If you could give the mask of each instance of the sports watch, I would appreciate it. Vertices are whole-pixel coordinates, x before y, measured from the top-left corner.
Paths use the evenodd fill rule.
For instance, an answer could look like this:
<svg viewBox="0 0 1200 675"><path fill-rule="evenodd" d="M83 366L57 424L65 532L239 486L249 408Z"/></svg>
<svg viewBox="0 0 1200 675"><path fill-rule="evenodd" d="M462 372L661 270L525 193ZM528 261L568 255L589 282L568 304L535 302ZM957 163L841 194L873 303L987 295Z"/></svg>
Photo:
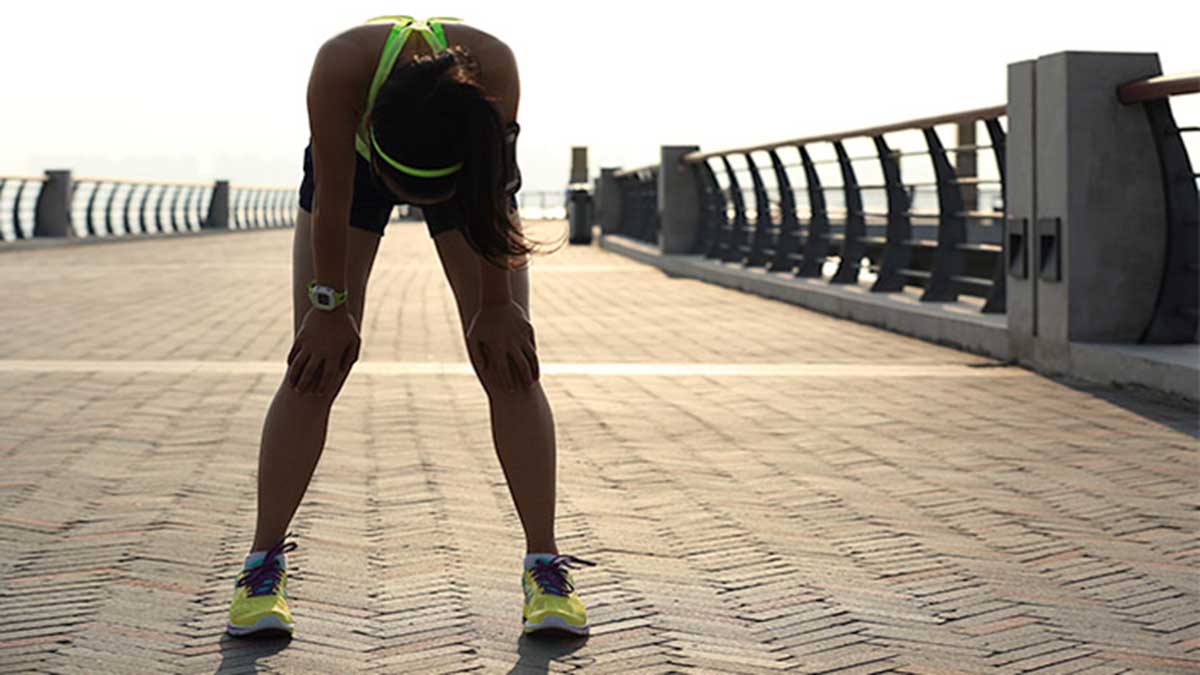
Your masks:
<svg viewBox="0 0 1200 675"><path fill-rule="evenodd" d="M342 304L346 301L348 291L337 291L332 287L319 284L314 280L309 282L307 289L308 295L311 302L314 307L321 310L330 311Z"/></svg>

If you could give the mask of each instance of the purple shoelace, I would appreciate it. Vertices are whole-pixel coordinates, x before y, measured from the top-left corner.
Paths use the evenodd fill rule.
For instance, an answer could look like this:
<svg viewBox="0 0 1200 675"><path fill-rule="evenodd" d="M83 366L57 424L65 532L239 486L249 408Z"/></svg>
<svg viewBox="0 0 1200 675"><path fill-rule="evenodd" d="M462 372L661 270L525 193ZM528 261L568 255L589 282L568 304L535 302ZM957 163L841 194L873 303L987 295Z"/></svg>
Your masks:
<svg viewBox="0 0 1200 675"><path fill-rule="evenodd" d="M277 564L279 556L295 549L297 545L294 541L285 543L287 537L296 536L292 533L287 533L275 546L268 550L261 564L249 570L237 580L235 587L248 587L248 597L256 597L273 593L281 578L282 568Z"/></svg>
<svg viewBox="0 0 1200 675"><path fill-rule="evenodd" d="M570 555L558 555L549 560L536 560L534 566L530 570L533 577L546 593L565 597L575 590L567 580L565 574L566 568L571 568L573 563L589 566L594 566L598 564Z"/></svg>

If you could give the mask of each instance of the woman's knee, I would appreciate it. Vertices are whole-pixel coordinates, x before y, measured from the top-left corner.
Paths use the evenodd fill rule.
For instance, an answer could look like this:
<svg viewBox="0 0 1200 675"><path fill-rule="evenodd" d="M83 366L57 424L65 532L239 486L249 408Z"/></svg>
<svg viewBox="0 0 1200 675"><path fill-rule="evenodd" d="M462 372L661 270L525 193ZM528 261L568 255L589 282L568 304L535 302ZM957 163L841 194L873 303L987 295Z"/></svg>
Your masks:
<svg viewBox="0 0 1200 675"><path fill-rule="evenodd" d="M330 408L344 388L345 383L353 368L353 364L347 369L339 369L331 378L326 380L324 387L320 392L315 391L311 382L302 381L300 386L285 378L280 385L280 392L290 401L297 406L316 411Z"/></svg>

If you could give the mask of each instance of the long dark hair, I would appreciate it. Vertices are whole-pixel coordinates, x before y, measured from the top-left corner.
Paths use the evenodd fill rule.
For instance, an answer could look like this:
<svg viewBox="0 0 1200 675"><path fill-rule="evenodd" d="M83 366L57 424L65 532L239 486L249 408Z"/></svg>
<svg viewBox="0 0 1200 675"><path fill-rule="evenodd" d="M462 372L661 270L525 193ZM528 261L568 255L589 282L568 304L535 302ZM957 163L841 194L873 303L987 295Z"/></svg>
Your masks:
<svg viewBox="0 0 1200 675"><path fill-rule="evenodd" d="M455 45L435 56L416 56L409 63L396 67L379 89L369 116L375 137L384 153L409 167L442 168L461 162L463 167L449 176L430 178L411 176L392 167L371 148L373 167L395 181L408 195L443 201L432 208L453 208L456 217L461 219L464 237L471 248L495 265L502 256L511 260L535 252L535 242L529 239L509 221L501 118L491 98L486 95L478 81L479 65L464 47Z"/></svg>

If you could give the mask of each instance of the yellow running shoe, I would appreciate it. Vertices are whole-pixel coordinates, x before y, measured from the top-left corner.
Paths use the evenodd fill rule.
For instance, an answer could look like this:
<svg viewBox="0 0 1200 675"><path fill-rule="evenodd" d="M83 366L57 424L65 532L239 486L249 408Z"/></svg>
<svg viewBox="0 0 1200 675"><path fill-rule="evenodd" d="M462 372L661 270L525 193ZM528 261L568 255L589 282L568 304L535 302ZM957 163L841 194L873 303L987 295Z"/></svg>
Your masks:
<svg viewBox="0 0 1200 675"><path fill-rule="evenodd" d="M286 538L293 535L289 533L267 552L261 562L251 565L240 573L235 585L235 593L230 606L227 632L234 636L245 636L258 633L283 634L291 635L293 631L292 616L288 605L286 592L287 580L286 564L283 554L296 548L296 542L283 543Z"/></svg>
<svg viewBox="0 0 1200 675"><path fill-rule="evenodd" d="M594 567L596 563L567 555L557 555L550 559L536 560L533 565L523 573L522 582L524 594L523 621L523 633L528 634L543 630L560 630L579 635L586 635L589 631L585 607L575 592L573 580L568 569L573 562Z"/></svg>

